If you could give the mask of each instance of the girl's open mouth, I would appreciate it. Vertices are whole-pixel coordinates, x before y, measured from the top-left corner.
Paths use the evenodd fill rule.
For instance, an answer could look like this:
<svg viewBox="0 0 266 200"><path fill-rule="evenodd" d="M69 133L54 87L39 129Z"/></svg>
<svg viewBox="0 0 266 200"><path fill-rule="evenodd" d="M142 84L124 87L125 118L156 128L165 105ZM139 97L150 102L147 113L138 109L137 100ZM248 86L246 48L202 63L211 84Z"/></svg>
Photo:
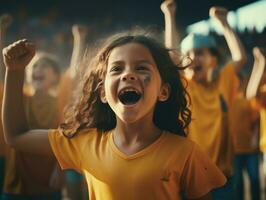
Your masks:
<svg viewBox="0 0 266 200"><path fill-rule="evenodd" d="M138 92L134 90L123 90L125 91L121 91L118 96L119 100L125 105L132 105L136 103L140 100L141 96L142 95Z"/></svg>

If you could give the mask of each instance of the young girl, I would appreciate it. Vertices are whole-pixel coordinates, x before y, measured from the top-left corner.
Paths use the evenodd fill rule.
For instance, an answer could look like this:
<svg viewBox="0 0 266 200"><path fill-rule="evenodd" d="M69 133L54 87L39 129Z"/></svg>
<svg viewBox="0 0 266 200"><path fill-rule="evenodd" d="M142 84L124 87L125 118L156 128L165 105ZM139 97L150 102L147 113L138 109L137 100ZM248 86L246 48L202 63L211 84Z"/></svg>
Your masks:
<svg viewBox="0 0 266 200"><path fill-rule="evenodd" d="M97 55L89 67L76 103L72 108L64 124L57 130L29 130L23 109L22 92L22 86L24 75L24 68L34 55L35 49L34 45L25 39L17 41L3 50L4 59L7 70L5 81L3 109L3 122L6 142L17 149L28 152L47 155L55 155L63 169L74 169L84 174L88 185L90 199L128 199L180 199L181 193L188 199L207 199L211 190L225 184L225 178L218 168L213 164L205 154L200 151L197 145L185 138L185 129L190 121L190 112L187 106L186 92L183 86L178 72L180 68L173 63L167 50L155 40L143 35L126 35L113 36Z"/></svg>

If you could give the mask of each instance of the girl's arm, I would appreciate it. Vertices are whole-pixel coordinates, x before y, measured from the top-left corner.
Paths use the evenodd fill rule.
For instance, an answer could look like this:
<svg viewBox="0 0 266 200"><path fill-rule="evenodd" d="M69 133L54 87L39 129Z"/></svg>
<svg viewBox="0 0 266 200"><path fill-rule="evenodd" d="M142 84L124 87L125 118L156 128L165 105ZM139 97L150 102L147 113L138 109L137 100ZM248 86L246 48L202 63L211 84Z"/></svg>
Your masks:
<svg viewBox="0 0 266 200"><path fill-rule="evenodd" d="M252 71L248 84L246 92L246 98L249 99L256 97L257 95L258 88L260 84L261 79L263 75L265 67L265 57L262 51L258 47L254 47L253 50L254 62Z"/></svg>
<svg viewBox="0 0 266 200"><path fill-rule="evenodd" d="M242 67L243 67L247 60L247 58L245 50L240 40L237 35L229 25L227 19L227 12L228 12L225 8L219 7L212 7L210 10L210 16L217 20L221 25L224 31L224 36L232 56L234 66L236 67L236 71L239 72Z"/></svg>
<svg viewBox="0 0 266 200"><path fill-rule="evenodd" d="M30 61L33 57L35 53L35 46L31 43L24 39L16 42L3 49L3 58L6 69L5 80L4 84L3 109L2 114L4 133L6 143L18 150L26 152L40 154L51 155L53 154L48 140L48 130L29 130L25 114L23 100L23 94L24 72L25 68Z"/></svg>

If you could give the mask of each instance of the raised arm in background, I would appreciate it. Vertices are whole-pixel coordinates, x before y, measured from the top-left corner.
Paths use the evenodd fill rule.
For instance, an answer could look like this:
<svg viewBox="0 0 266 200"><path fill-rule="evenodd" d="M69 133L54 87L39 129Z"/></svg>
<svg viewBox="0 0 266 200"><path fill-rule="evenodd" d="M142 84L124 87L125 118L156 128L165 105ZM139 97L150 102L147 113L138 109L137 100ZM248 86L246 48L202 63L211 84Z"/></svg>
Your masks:
<svg viewBox="0 0 266 200"><path fill-rule="evenodd" d="M180 38L178 33L177 30L175 17L176 15L176 4L174 0L165 0L161 5L161 9L164 15L165 23L165 46L170 49L176 49L178 46L180 42Z"/></svg>
<svg viewBox="0 0 266 200"><path fill-rule="evenodd" d="M209 12L210 16L218 21L222 27L224 32L224 36L230 51L232 58L233 64L236 68L236 70L238 73L243 66L244 66L247 61L247 58L245 50L242 44L242 43L237 35L228 23L227 19L227 15L228 11L225 8L221 7L212 7Z"/></svg>
<svg viewBox="0 0 266 200"><path fill-rule="evenodd" d="M70 64L70 76L73 80L76 77L78 69L78 67L84 55L86 47L86 37L88 33L88 29L86 26L78 25L74 25L72 26L73 42L73 49Z"/></svg>
<svg viewBox="0 0 266 200"><path fill-rule="evenodd" d="M58 107L60 118L60 122L64 122L64 110L65 106L69 103L72 97L72 93L74 89L76 83L79 79L78 74L79 76L78 72L82 71L82 70L78 68L83 56L85 52L86 44L86 37L88 33L88 28L84 26L78 25L73 25L72 27L73 41L73 47L71 59L69 67L64 74L61 79L58 89Z"/></svg>
<svg viewBox="0 0 266 200"><path fill-rule="evenodd" d="M257 47L256 46L253 50L254 62L252 71L248 84L246 91L246 98L249 99L253 98L257 96L258 89L261 81L261 79L265 70L265 57L262 51L262 50Z"/></svg>
<svg viewBox="0 0 266 200"><path fill-rule="evenodd" d="M16 42L10 45L3 49L3 58L6 69L5 79L4 86L3 107L2 116L4 132L5 140L7 144L18 150L31 153L47 155L53 155L48 139L48 130L29 130L25 114L23 100L23 92L24 74L25 68L31 60L35 54L35 47L33 43L31 43L25 39Z"/></svg>
<svg viewBox="0 0 266 200"><path fill-rule="evenodd" d="M12 22L12 17L8 14L4 14L0 16L0 46L1 52L5 44L6 32L8 27ZM3 61L3 58L4 57L0 56L0 79L2 83L4 78L5 69Z"/></svg>

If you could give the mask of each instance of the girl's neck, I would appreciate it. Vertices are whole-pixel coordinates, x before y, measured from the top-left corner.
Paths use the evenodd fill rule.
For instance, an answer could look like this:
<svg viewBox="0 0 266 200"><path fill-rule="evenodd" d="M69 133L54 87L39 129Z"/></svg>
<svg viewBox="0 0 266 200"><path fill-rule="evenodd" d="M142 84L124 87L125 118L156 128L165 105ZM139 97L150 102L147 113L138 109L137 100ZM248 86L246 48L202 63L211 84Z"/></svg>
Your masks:
<svg viewBox="0 0 266 200"><path fill-rule="evenodd" d="M141 122L132 123L128 124L121 121L122 120L117 119L117 125L113 133L114 139L116 143L124 144L125 145L129 144L128 145L136 143L141 143L149 145L149 143L151 143L157 139L161 134L161 130L157 127L155 126L153 122L149 123L145 122L145 120L141 120Z"/></svg>

